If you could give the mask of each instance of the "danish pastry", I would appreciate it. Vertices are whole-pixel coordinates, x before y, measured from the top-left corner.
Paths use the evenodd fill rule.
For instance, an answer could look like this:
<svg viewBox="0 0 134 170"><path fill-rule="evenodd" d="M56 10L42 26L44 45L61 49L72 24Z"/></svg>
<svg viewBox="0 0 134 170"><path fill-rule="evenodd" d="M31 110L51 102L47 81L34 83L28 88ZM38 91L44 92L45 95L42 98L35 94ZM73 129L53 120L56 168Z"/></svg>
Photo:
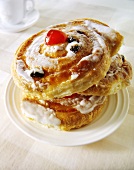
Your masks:
<svg viewBox="0 0 134 170"><path fill-rule="evenodd" d="M105 77L111 63L111 58L119 49L122 43L123 37L119 33L112 29L107 25L95 20L89 19L82 19L49 27L46 29L34 35L25 41L18 49L15 56L12 68L12 72L15 83L21 88L26 91L34 95L38 96L38 98L46 100L46 99L61 98L65 96L69 96L75 93L84 91L93 85L98 83L101 79Z"/></svg>
<svg viewBox="0 0 134 170"><path fill-rule="evenodd" d="M114 94L118 92L119 90L124 88L130 85L130 81L132 78L132 69L131 64L127 61L123 55L116 54L116 55L112 57L112 62L108 71L106 75L99 83L94 85L85 91L80 94L86 95L90 95L103 96Z"/></svg>
<svg viewBox="0 0 134 170"><path fill-rule="evenodd" d="M28 119L29 119L39 123L45 126L68 131L72 129L76 129L88 124L92 122L101 112L104 106L106 101L106 97L102 96L86 96L75 94L69 97L67 97L60 99L61 98L50 100L35 100L28 98L27 99L26 93L23 97L22 106L21 104L22 112Z"/></svg>

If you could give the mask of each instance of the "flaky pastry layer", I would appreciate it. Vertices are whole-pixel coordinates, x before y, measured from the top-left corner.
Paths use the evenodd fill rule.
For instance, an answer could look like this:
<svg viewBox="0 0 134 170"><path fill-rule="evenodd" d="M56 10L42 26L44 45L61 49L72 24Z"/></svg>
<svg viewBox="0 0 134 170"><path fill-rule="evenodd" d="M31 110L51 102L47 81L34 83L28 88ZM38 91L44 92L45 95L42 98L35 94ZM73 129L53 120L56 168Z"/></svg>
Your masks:
<svg viewBox="0 0 134 170"><path fill-rule="evenodd" d="M76 94L75 95L65 98L59 99L55 99L50 101L46 100L45 101L41 100L37 100L28 98L25 94L23 97L22 106L22 111L25 116L29 119L44 125L48 127L52 127L57 129L64 130L68 131L72 129L76 129L86 125L92 122L101 112L106 102L106 97L92 96L84 96Z"/></svg>
<svg viewBox="0 0 134 170"><path fill-rule="evenodd" d="M80 94L86 95L90 95L103 96L114 94L118 92L120 90L124 88L125 88L130 85L130 81L132 78L132 69L131 64L127 61L123 55L116 54L116 55L112 57L112 62L108 71L106 75L99 83L94 85L85 91Z"/></svg>

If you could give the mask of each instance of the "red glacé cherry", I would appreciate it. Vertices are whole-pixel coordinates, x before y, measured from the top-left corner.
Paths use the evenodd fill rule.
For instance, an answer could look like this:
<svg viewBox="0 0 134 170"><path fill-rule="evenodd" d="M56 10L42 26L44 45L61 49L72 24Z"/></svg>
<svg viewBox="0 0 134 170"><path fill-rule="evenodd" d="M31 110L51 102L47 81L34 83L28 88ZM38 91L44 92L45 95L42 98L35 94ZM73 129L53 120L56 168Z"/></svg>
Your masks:
<svg viewBox="0 0 134 170"><path fill-rule="evenodd" d="M65 43L67 39L67 35L63 32L59 30L53 30L55 29L48 31L47 35L45 39L46 46L47 45L53 45L63 43Z"/></svg>

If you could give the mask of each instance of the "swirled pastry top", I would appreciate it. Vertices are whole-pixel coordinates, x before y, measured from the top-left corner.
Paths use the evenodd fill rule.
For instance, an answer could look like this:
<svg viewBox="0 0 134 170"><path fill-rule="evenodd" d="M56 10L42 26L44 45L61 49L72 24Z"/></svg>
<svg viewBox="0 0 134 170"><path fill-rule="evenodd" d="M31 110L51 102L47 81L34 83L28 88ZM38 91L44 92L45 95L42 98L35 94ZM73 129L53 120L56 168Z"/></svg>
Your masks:
<svg viewBox="0 0 134 170"><path fill-rule="evenodd" d="M60 98L66 96L68 96L74 93L81 92L87 89L101 80L106 74L108 70L111 63L111 56L117 53L122 43L123 37L119 33L112 29L107 25L95 20L89 19L82 19L49 27L34 35L25 41L18 49L15 55L12 70L13 76L16 83L18 85L24 89L42 96L45 99L51 99L56 97ZM50 34L59 30L59 34ZM54 41L54 43L47 43L50 41Z"/></svg>

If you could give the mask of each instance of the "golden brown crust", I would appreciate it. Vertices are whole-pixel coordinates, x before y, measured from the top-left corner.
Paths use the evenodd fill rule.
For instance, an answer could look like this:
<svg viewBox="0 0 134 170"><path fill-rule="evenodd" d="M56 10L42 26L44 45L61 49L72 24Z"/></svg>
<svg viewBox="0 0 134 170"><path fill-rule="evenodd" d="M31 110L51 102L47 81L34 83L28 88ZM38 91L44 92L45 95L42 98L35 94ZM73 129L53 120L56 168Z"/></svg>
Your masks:
<svg viewBox="0 0 134 170"><path fill-rule="evenodd" d="M120 90L130 85L130 81L132 78L132 69L131 64L127 61L125 60L124 56L118 54L112 58L114 58L114 60L112 62L110 67L109 70L106 75L98 84L94 85L85 91L80 94L90 95L103 96L114 94L118 92Z"/></svg>
<svg viewBox="0 0 134 170"><path fill-rule="evenodd" d="M96 117L98 117L101 113L104 106L104 104L100 104L102 105L97 106L93 111L87 114L82 114L79 112L78 111L73 113L74 112L66 112L58 113L57 111L57 119L58 117L61 121L60 129L63 130L68 131L73 129L77 129L89 124L94 121Z"/></svg>
<svg viewBox="0 0 134 170"><path fill-rule="evenodd" d="M87 114L82 114L79 112L78 111L74 113L72 112L62 112L62 114L57 112L56 116L57 114L57 116L61 121L60 129L63 130L64 130L68 131L73 129L77 129L89 124L94 121L96 117L97 117L101 114L102 110L103 109L105 104L104 103L100 105L95 108L94 110Z"/></svg>
<svg viewBox="0 0 134 170"><path fill-rule="evenodd" d="M12 73L15 83L21 88L26 91L33 93L41 98L47 99L51 99L57 97L61 98L65 96L84 91L93 85L98 83L106 74L109 68L111 61L110 57L119 50L123 37L117 32L109 28L107 25L95 20L89 19L84 19L72 21L65 24L61 24L54 26L48 28L34 35L28 39L20 46L16 52L12 67ZM26 54L27 50L36 39L43 35L45 40L45 33L49 30L53 28L63 30L69 37L71 36L76 38L79 42L75 43L80 46L79 51L71 57L66 56L70 54L70 50L68 54L67 48L69 43L67 42L62 45L61 44L57 45L63 50L58 50L54 52L51 52L51 47L44 44L39 44L39 55L43 55L47 57L44 59L48 65L43 65L32 63L35 59L33 56L29 56L33 53ZM38 78L39 77L33 78L32 76L33 81L25 79L29 76L29 73L34 68L42 68L44 73L44 77ZM101 27L104 26L106 30L106 34ZM109 34L113 35L113 38L109 35L107 29L109 30ZM22 72L28 75L23 76ZM42 88L40 88L40 84L43 84ZM19 67L19 72L18 74L17 67ZM95 23L94 27L92 25Z"/></svg>

